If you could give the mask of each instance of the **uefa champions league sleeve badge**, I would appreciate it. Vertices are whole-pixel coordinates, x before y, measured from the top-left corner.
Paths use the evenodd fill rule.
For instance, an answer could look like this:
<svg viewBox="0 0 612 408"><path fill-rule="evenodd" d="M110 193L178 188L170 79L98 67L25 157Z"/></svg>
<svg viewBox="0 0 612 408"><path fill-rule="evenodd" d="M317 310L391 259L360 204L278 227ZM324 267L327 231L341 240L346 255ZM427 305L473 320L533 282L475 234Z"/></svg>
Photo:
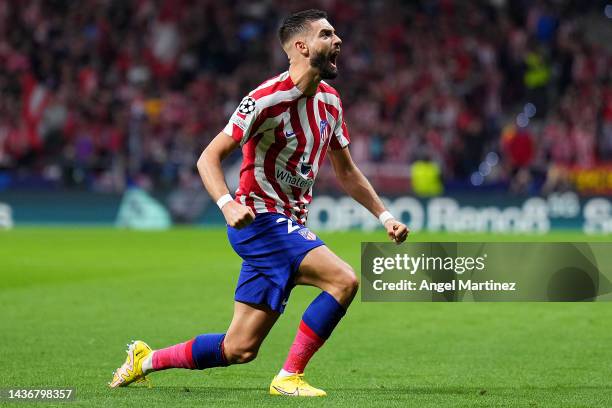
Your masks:
<svg viewBox="0 0 612 408"><path fill-rule="evenodd" d="M253 113L255 110L256 103L255 99L249 96L246 96L241 102L238 108L238 111L246 115Z"/></svg>

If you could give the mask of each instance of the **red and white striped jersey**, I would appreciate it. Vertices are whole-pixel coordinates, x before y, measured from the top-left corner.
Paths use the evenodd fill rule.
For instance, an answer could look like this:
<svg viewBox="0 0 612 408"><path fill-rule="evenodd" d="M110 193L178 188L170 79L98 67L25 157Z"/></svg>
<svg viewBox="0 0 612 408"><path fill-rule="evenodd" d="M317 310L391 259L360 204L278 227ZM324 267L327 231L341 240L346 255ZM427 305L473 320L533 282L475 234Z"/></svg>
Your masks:
<svg viewBox="0 0 612 408"><path fill-rule="evenodd" d="M313 96L305 96L295 85L286 71L278 76L264 82L243 99L223 131L241 145L243 154L239 187L236 193L236 201L251 208L257 213L273 212L282 213L302 224L306 223L308 205L312 200L312 186L328 149L342 149L350 143L348 131L343 119L342 105L337 91L322 80Z"/></svg>

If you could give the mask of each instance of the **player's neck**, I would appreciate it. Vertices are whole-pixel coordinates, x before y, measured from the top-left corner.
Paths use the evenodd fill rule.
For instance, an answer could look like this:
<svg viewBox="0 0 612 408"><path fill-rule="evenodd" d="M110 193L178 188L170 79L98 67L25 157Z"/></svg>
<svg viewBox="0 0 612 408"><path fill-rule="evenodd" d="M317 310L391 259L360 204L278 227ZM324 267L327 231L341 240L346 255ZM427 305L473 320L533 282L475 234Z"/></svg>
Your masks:
<svg viewBox="0 0 612 408"><path fill-rule="evenodd" d="M296 65L290 65L289 70L289 75L291 79L295 85L303 94L307 96L311 96L315 94L318 86L321 80L320 74L313 69L309 66L303 67Z"/></svg>

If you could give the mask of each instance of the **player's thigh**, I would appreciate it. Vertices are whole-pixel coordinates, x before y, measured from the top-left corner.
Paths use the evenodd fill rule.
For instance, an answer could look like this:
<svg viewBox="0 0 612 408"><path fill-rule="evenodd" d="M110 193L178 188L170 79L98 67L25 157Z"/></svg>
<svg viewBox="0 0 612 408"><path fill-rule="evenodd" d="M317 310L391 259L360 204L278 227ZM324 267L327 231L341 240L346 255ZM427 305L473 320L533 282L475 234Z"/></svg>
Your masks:
<svg viewBox="0 0 612 408"><path fill-rule="evenodd" d="M308 285L317 287L333 294L339 291L348 292L354 292L358 284L355 274L351 266L335 254L327 246L323 245L309 251L302 261L299 268L296 276L295 283L299 285Z"/></svg>
<svg viewBox="0 0 612 408"><path fill-rule="evenodd" d="M234 302L234 314L230 325L227 331L224 343L225 348L238 351L243 350L257 350L279 317L279 313L272 310L265 306L259 305L248 304L240 302Z"/></svg>

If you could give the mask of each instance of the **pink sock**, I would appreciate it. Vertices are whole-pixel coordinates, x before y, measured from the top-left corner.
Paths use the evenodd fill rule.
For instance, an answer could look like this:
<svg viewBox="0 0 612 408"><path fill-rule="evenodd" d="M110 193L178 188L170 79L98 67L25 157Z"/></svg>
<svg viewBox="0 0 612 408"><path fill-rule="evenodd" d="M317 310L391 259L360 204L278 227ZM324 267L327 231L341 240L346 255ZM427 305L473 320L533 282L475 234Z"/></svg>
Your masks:
<svg viewBox="0 0 612 408"><path fill-rule="evenodd" d="M192 357L192 346L194 339L186 342L177 344L163 349L157 350L154 352L152 365L154 370L162 370L172 368L180 368L195 369L196 367Z"/></svg>
<svg viewBox="0 0 612 408"><path fill-rule="evenodd" d="M316 351L323 345L324 341L315 333L302 321L301 321L294 341L290 349L289 354L283 367L285 371L293 373L303 373L307 364Z"/></svg>

